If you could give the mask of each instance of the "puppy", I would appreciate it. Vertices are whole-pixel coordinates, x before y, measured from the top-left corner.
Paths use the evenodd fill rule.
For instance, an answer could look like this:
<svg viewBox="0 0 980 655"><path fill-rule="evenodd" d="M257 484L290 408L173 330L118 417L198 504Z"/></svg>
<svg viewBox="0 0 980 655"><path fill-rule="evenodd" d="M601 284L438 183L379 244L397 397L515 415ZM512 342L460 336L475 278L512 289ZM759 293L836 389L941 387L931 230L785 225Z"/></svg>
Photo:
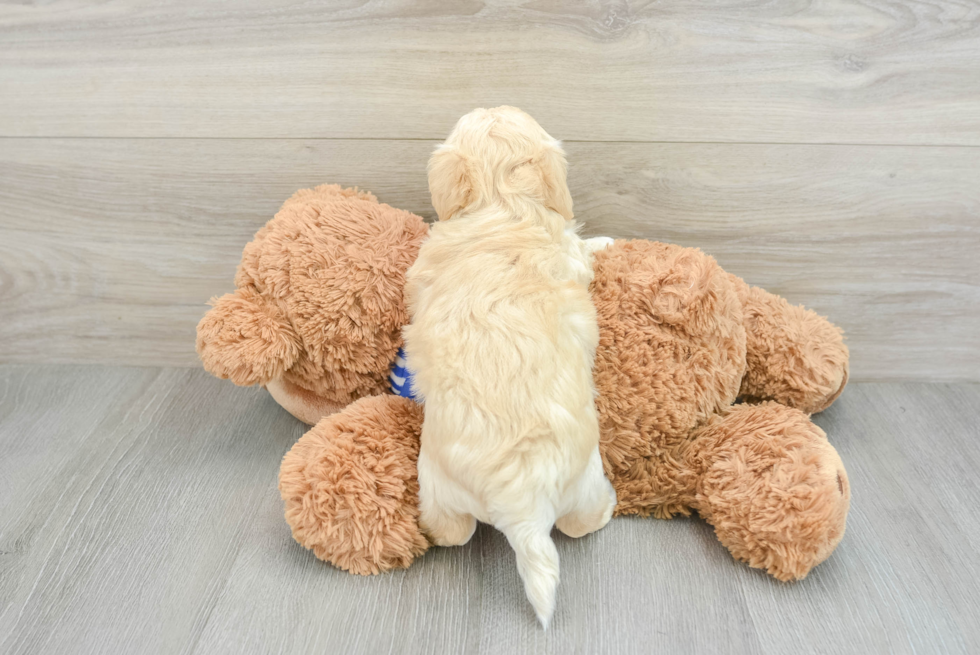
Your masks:
<svg viewBox="0 0 980 655"><path fill-rule="evenodd" d="M544 628L553 614L560 561L550 534L553 525L575 538L603 527L609 520L617 499L601 463L592 369L598 338L596 313L587 289L592 279L592 250L608 245L609 239L583 241L575 232L563 150L530 116L512 107L476 110L461 118L446 142L435 150L427 166L431 196L439 218L407 274L406 295L411 320L404 330L406 360L413 377L413 390L426 405L418 465L421 528L433 543L444 546L466 544L479 521L492 524L504 533L514 550L527 595Z"/></svg>

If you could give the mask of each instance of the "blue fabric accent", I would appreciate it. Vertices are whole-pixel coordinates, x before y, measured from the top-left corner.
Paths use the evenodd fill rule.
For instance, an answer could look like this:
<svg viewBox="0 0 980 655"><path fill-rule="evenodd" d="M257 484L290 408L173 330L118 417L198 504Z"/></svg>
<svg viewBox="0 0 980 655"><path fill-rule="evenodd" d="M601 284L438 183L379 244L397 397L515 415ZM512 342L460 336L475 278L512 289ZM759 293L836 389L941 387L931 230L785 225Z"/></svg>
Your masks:
<svg viewBox="0 0 980 655"><path fill-rule="evenodd" d="M390 388L394 394L400 396L414 400L419 403L419 399L415 394L412 388L412 375L407 366L405 355L403 348L399 348L394 362L393 362L389 376Z"/></svg>

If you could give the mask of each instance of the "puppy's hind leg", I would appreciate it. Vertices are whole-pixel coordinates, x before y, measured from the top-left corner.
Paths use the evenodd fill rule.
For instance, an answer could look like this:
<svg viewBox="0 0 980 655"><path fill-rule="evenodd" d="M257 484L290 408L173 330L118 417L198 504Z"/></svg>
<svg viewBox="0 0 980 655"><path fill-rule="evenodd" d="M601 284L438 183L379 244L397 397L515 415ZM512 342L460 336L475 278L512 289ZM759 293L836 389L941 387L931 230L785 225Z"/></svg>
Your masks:
<svg viewBox="0 0 980 655"><path fill-rule="evenodd" d="M419 524L422 531L432 543L438 546L454 546L466 544L475 532L477 520L470 514L453 510L453 496L462 493L454 482L446 478L436 465L434 467L422 451L418 459L419 499L420 514Z"/></svg>
<svg viewBox="0 0 980 655"><path fill-rule="evenodd" d="M604 473L597 446L591 456L585 471L572 489L565 508L565 514L556 521L556 527L567 536L578 538L604 527L611 517L617 501L615 491Z"/></svg>

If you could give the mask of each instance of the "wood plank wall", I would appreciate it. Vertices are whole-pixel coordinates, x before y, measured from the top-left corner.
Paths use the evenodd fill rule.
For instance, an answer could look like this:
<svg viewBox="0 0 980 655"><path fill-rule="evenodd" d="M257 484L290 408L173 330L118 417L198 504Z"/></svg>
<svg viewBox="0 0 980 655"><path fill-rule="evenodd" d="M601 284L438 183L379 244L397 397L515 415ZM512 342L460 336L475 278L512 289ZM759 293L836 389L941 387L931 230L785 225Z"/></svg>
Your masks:
<svg viewBox="0 0 980 655"><path fill-rule="evenodd" d="M567 146L575 210L592 234L670 241L702 248L733 273L828 315L848 332L854 379L980 380L980 4L975 2L841 1L785 2L435 2L120 2L102 3L0 4L0 362L61 362L196 366L192 334L208 297L228 291L242 246L294 189L327 181L369 188L385 201L431 218L424 173L427 154L460 115L475 107L509 103L525 108Z"/></svg>

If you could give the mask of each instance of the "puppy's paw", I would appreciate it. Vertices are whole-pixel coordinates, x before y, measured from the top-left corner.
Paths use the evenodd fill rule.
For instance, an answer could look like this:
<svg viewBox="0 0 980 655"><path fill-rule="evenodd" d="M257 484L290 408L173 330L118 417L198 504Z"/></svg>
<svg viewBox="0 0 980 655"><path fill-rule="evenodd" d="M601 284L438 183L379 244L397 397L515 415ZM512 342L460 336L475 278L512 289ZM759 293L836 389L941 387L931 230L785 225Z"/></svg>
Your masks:
<svg viewBox="0 0 980 655"><path fill-rule="evenodd" d="M614 491L608 503L590 508L588 510L572 512L558 519L555 525L565 535L574 538L579 538L596 531L605 526L610 520L615 507L615 496Z"/></svg>
<svg viewBox="0 0 980 655"><path fill-rule="evenodd" d="M420 526L423 532L434 545L444 547L458 546L466 544L475 532L477 525L477 521L472 515L466 514L454 515L456 516L442 515L435 522L431 516L428 520L420 520Z"/></svg>
<svg viewBox="0 0 980 655"><path fill-rule="evenodd" d="M585 240L586 246L589 252L592 253L605 249L614 243L614 239L609 237L594 237Z"/></svg>

